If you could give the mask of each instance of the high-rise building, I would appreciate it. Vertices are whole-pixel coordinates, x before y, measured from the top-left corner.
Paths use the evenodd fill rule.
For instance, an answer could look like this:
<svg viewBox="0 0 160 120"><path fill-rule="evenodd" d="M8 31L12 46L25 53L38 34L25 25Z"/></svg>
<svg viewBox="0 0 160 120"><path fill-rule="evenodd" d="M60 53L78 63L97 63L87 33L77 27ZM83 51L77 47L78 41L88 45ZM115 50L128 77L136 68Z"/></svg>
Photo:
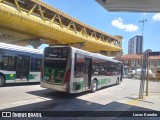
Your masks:
<svg viewBox="0 0 160 120"><path fill-rule="evenodd" d="M128 54L139 54L143 52L143 37L140 35L138 35L134 37L129 40L128 45Z"/></svg>

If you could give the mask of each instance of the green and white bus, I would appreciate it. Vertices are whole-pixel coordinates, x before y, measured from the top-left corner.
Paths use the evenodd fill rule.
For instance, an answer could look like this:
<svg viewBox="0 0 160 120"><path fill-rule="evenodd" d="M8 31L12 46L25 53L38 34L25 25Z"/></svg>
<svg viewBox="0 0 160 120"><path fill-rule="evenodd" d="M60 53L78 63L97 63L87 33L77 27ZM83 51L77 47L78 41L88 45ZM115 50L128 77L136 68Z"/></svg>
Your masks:
<svg viewBox="0 0 160 120"><path fill-rule="evenodd" d="M98 89L105 86L108 86L122 82L123 72L123 66L121 62L110 58L106 56L96 53L91 53L86 51L71 47L67 46L56 46L52 47L46 47L44 51L43 67L42 72L41 87L46 88L53 89L59 91L71 93L77 93L85 91L90 90L94 92Z"/></svg>
<svg viewBox="0 0 160 120"><path fill-rule="evenodd" d="M10 83L27 82L40 82L41 74L41 68L42 64L43 52L42 50L33 49L19 46L15 45L12 45L4 43L0 43L0 86L2 86L6 83Z"/></svg>

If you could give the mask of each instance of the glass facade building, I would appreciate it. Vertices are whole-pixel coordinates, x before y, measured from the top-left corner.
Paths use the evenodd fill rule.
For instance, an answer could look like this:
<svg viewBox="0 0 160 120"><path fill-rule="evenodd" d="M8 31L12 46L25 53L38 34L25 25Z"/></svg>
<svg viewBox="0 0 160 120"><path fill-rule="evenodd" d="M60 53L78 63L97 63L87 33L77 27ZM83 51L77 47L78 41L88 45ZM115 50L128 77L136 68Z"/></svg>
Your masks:
<svg viewBox="0 0 160 120"><path fill-rule="evenodd" d="M143 37L140 35L138 35L134 37L129 40L128 45L128 54L141 54L143 51Z"/></svg>

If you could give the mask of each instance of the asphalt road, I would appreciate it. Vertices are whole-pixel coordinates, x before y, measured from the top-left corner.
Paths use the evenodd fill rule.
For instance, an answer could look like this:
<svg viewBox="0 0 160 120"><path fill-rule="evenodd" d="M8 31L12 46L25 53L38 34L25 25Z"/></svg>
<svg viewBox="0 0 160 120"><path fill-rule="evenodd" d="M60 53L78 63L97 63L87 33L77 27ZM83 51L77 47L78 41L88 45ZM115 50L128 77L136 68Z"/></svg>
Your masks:
<svg viewBox="0 0 160 120"><path fill-rule="evenodd" d="M10 85L0 88L0 110L14 110L12 111L19 110L30 110L28 111L37 110L46 110L57 111L55 110L62 111L79 111L94 110L112 102L119 100L132 94L138 93L139 91L140 81L138 80L124 79L122 83L121 84L103 88L94 93L91 93L90 91L82 93L76 94L69 94L56 91L42 88L37 84L31 84L25 85L27 84L19 85Z"/></svg>
<svg viewBox="0 0 160 120"><path fill-rule="evenodd" d="M139 92L140 81L139 80L131 79L124 79L122 83L121 84L103 88L94 93L91 93L90 91L82 93L76 94L69 94L56 91L47 89L41 88L39 84L19 84L13 85L15 84L5 86L0 88L0 110L3 111L128 111L143 110L141 111L153 110L156 108L155 110L160 109L155 106L160 104L158 96L154 96L152 100L156 101L154 105L153 102L148 102L147 99L142 102L142 104L140 103L141 101L137 101L137 97ZM160 82L149 82L149 94L154 93L160 93ZM136 106L139 102L141 105L141 107ZM59 117L55 119L63 120L64 118L60 118ZM69 118L64 117L68 120L69 119L76 119L74 118ZM83 119L83 117L81 118L76 118L77 119ZM46 119L53 119L51 118L43 118ZM95 120L99 118L94 118ZM148 109L145 108L148 106ZM115 120L115 118L111 118L113 119ZM116 120L120 120L118 119L116 118ZM126 120L129 118L125 118ZM84 113L82 116L85 115ZM146 105L149 104L151 105Z"/></svg>

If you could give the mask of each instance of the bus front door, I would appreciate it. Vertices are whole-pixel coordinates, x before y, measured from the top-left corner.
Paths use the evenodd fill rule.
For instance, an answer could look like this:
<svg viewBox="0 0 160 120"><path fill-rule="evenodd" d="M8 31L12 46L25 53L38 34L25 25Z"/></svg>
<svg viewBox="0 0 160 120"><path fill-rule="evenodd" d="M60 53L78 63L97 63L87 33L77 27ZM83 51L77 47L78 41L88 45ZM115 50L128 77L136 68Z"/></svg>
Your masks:
<svg viewBox="0 0 160 120"><path fill-rule="evenodd" d="M29 69L30 63L29 65L30 61L30 57L28 56L17 56L17 60L16 71L16 80L29 80Z"/></svg>
<svg viewBox="0 0 160 120"><path fill-rule="evenodd" d="M91 77L92 65L92 59L86 58L85 60L85 64L84 68L85 66L84 71L84 88L85 90L90 88L91 81Z"/></svg>

